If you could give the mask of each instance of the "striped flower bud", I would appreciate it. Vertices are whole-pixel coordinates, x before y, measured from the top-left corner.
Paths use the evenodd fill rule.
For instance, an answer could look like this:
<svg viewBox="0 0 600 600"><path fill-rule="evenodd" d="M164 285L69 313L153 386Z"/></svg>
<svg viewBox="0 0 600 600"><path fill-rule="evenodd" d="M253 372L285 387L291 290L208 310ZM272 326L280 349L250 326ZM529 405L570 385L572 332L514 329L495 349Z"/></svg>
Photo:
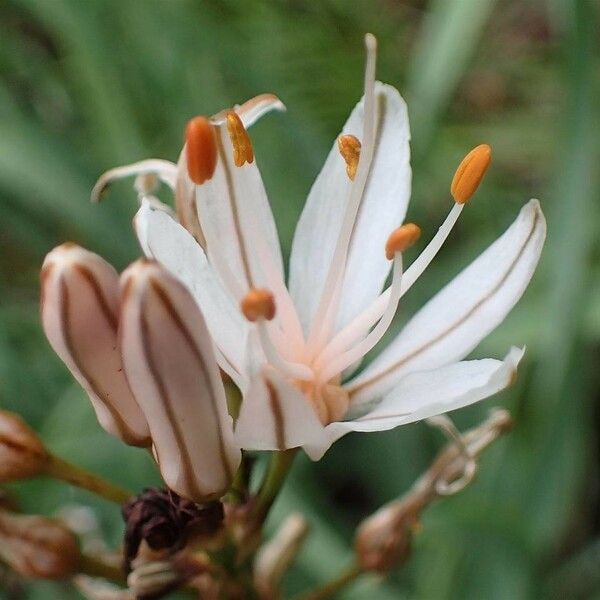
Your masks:
<svg viewBox="0 0 600 600"><path fill-rule="evenodd" d="M5 511L0 511L0 558L14 570L25 577L52 579L63 579L68 578L77 573L81 555L76 537L59 521L39 516L18 515Z"/></svg>
<svg viewBox="0 0 600 600"><path fill-rule="evenodd" d="M232 420L227 411L226 400L211 341L202 314L187 289L155 262L140 259L122 274L121 327L121 349L126 373L132 389L148 421L154 446L154 453L165 483L180 495L199 503L219 497L228 489L240 460L240 451L234 443Z"/></svg>
<svg viewBox="0 0 600 600"><path fill-rule="evenodd" d="M124 376L117 340L119 288L118 273L100 257L73 244L63 244L49 253L44 262L41 277L41 314L43 327L50 344L88 394L100 423L106 431L132 445L145 447L150 444L148 426Z"/></svg>
<svg viewBox="0 0 600 600"><path fill-rule="evenodd" d="M5 411L0 411L0 482L7 482L36 476L43 471L49 457L47 452L39 438L18 415Z"/></svg>

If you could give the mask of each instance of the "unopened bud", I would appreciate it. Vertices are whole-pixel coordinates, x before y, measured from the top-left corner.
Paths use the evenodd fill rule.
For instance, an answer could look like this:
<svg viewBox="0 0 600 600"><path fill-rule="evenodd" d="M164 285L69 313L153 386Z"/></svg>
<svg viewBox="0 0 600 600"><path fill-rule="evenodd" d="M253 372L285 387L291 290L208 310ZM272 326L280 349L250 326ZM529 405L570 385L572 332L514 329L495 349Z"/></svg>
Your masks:
<svg viewBox="0 0 600 600"><path fill-rule="evenodd" d="M18 415L5 411L0 411L0 482L4 482L33 477L41 473L47 463L49 456L45 448L39 438Z"/></svg>
<svg viewBox="0 0 600 600"><path fill-rule="evenodd" d="M219 498L228 490L241 458L241 453L234 439L232 420L227 411L227 403L214 352L213 342L196 301L185 287L156 262L141 260L133 264L123 273L120 323L122 359L129 383L148 421L156 457L163 478L168 487L184 497L199 503Z"/></svg>
<svg viewBox="0 0 600 600"><path fill-rule="evenodd" d="M88 394L99 421L105 430L129 444L144 447L150 444L148 424L130 389L124 374L118 343L119 278L115 270L99 256L71 243L65 243L51 251L46 257L41 274L41 314L43 327L50 344Z"/></svg>
<svg viewBox="0 0 600 600"><path fill-rule="evenodd" d="M459 204L465 204L473 196L481 182L491 162L491 147L486 144L481 144L469 152L462 161L456 171L451 184L451 193L455 201Z"/></svg>
<svg viewBox="0 0 600 600"><path fill-rule="evenodd" d="M308 532L308 525L302 514L296 513L288 516L273 538L260 548L254 564L254 582L262 597L266 598L275 597L276 591L283 576L288 569L300 550Z"/></svg>
<svg viewBox="0 0 600 600"><path fill-rule="evenodd" d="M363 521L357 530L354 544L357 560L362 569L379 573L385 573L407 560L411 551L413 529L417 523L418 514L404 503L400 502L394 502L385 506Z"/></svg>
<svg viewBox="0 0 600 600"><path fill-rule="evenodd" d="M28 577L48 579L63 579L68 578L78 572L81 555L76 537L59 521L39 516L18 515L0 510L0 558L21 575Z"/></svg>

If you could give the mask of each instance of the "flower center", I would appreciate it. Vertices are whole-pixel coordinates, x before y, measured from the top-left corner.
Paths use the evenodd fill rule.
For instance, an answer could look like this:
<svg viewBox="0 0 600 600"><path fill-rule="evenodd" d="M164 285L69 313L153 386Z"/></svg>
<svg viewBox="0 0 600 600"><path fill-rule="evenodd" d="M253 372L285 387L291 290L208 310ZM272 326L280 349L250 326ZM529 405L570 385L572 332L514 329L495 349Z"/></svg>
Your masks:
<svg viewBox="0 0 600 600"><path fill-rule="evenodd" d="M342 420L347 412L349 405L349 395L340 384L339 377L324 384L314 380L310 381L295 381L296 385L302 392L315 410L322 424L325 426L333 422Z"/></svg>

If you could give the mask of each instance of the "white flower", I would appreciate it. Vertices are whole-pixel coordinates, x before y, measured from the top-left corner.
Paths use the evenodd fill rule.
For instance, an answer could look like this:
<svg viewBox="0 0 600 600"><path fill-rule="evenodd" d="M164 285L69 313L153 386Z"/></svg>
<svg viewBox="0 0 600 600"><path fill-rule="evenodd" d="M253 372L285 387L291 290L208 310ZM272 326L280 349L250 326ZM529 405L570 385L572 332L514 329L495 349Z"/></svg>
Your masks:
<svg viewBox="0 0 600 600"><path fill-rule="evenodd" d="M445 221L418 258L404 271L401 251L415 238L415 226L398 230L406 214L410 194L409 127L405 103L395 88L375 81L375 39L367 35L367 60L364 97L352 112L312 188L294 237L287 288L283 262L274 221L246 128L267 111L284 107L276 97L265 95L211 118L191 121L178 165L164 161L146 161L107 173L95 187L95 197L113 178L135 174L141 206L134 223L143 252L177 277L194 297L215 345L218 364L242 390L243 401L234 436L240 448L274 450L302 446L312 459L319 459L334 441L349 432L385 430L459 408L494 394L511 383L524 350L512 348L503 359L463 360L505 317L523 293L536 267L545 237L545 221L537 200L527 203L509 229L417 313L389 346L360 374L352 376L364 355L378 343L390 324L401 299L429 265L445 241L487 166L459 172L463 179L453 185L454 203ZM151 193L159 178L175 191L176 220ZM480 162L490 161L486 149L473 156ZM184 317L189 328L196 317L191 313ZM392 269L391 285L381 291Z"/></svg>

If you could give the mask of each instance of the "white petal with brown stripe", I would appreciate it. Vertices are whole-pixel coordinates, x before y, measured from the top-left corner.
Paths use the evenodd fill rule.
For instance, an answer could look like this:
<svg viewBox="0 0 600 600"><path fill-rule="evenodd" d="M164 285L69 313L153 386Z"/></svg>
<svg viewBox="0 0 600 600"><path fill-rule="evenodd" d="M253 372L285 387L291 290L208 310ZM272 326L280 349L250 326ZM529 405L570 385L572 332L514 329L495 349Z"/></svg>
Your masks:
<svg viewBox="0 0 600 600"><path fill-rule="evenodd" d="M155 452L163 478L168 486L180 494L197 502L219 497L228 489L240 461L240 451L233 441L232 420L227 411L226 398L216 362L211 338L197 304L185 287L154 261L141 260L130 266L122 275L121 326L121 349L126 373L132 389L149 423Z"/></svg>
<svg viewBox="0 0 600 600"><path fill-rule="evenodd" d="M67 243L58 247L48 254L44 262L41 274L41 315L43 327L50 344L88 394L100 423L107 431L131 445L146 446L150 444L148 424L131 392L123 372L121 359L117 346L117 332L119 289L119 278L114 268L100 257L74 244Z"/></svg>
<svg viewBox="0 0 600 600"><path fill-rule="evenodd" d="M500 324L524 292L532 276L540 256L546 234L546 223L538 201L532 199L522 209L511 227L484 252L435 296L411 319L398 336L362 374L347 384L352 405L367 403L385 394L404 376L411 372L436 368L463 358L476 347L478 343Z"/></svg>

